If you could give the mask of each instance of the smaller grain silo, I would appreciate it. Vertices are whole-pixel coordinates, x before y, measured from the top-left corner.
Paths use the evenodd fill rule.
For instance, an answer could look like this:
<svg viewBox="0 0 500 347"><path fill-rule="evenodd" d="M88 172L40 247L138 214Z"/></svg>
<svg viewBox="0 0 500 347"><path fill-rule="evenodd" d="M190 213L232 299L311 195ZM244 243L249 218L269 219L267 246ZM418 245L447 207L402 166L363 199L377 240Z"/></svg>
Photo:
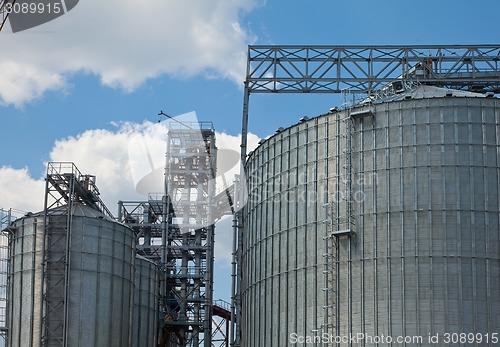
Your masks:
<svg viewBox="0 0 500 347"><path fill-rule="evenodd" d="M71 216L71 234L68 242L69 248L68 276L64 278L62 269L66 266L65 262L45 263L45 274L47 278L42 288L44 255L43 222L43 213L36 214L19 219L11 227L12 232L11 237L10 284L11 302L9 347L39 346L127 346L129 337L133 283L134 235L130 229L105 217L97 211L87 206L75 204ZM59 281L66 281L66 291L60 291ZM52 218L66 218L63 214L58 216L56 211L52 211ZM51 328L51 334L41 330ZM54 337L58 333L62 340Z"/></svg>
<svg viewBox="0 0 500 347"><path fill-rule="evenodd" d="M134 292L133 325L133 334L132 347L157 347L157 318L159 272L157 264L144 257L137 255L135 261Z"/></svg>
<svg viewBox="0 0 500 347"><path fill-rule="evenodd" d="M130 346L133 297L135 246L135 235L131 229L111 218L110 213L99 198L94 176L82 175L72 163L49 163L44 211L34 214L30 213L12 223L8 229L10 236L9 289L10 296L9 315L9 347L39 346L56 347L76 347L99 346L121 347Z"/></svg>

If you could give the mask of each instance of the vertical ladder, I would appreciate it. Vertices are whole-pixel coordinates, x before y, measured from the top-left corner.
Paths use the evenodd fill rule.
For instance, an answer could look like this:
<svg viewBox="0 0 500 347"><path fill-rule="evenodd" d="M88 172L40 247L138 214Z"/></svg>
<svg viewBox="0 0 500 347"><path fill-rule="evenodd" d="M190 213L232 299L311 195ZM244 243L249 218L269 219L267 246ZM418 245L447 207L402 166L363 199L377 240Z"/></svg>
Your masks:
<svg viewBox="0 0 500 347"><path fill-rule="evenodd" d="M332 236L333 221L335 220L333 203L326 203L324 206L325 219L324 221L326 233L323 238L324 244L323 261L324 259L323 280L323 288L324 302L323 306L324 318L322 325L321 325L323 333L327 333L333 336L336 332L337 320L336 308L337 300L337 273L337 239Z"/></svg>
<svg viewBox="0 0 500 347"><path fill-rule="evenodd" d="M353 100L349 90L343 91L344 101L343 106L345 110L337 113L336 132L336 181L336 190L332 199L332 235L337 237L351 235L354 224L354 220L352 204L353 197L352 190L352 138L354 130L353 120L351 116L351 108L353 104Z"/></svg>
<svg viewBox="0 0 500 347"><path fill-rule="evenodd" d="M344 90L343 94L344 100L343 111L337 113L337 118L334 122L336 130L335 136L336 140L335 151L335 167L334 178L336 182L334 191L328 198L328 202L324 205L325 213L326 234L324 238L324 268L323 272L324 288L324 314L323 331L333 335L339 335L340 299L339 295L340 291L339 277L340 273L340 261L339 244L342 238L350 238L353 233L355 219L353 214L352 171L352 138L354 131L354 124L351 115L351 110L354 100L349 90Z"/></svg>

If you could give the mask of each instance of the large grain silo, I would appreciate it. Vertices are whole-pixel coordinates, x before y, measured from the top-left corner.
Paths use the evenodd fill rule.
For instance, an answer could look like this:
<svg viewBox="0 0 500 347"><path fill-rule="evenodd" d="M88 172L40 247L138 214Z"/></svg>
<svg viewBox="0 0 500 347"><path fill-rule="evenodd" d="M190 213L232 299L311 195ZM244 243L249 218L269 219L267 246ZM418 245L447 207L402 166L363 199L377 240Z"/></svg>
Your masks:
<svg viewBox="0 0 500 347"><path fill-rule="evenodd" d="M42 347L129 346L131 337L134 279L135 235L131 229L109 217L108 210L102 206L94 182L95 176L81 175L72 163L49 163L46 194L47 208L40 213L28 214L9 225L10 238L9 287L9 331L8 346L15 347L38 346Z"/></svg>
<svg viewBox="0 0 500 347"><path fill-rule="evenodd" d="M429 338L438 335L440 345L448 345L446 332L452 345L493 345L492 333L500 331L500 100L480 94L421 86L380 100L366 102L312 119L304 119L298 124L280 131L260 145L249 157L246 168L249 198L245 211L245 227L242 241L241 324L241 346L284 346L298 344L357 346L387 346L391 337L393 345L436 346ZM472 333L477 335L467 340L452 340ZM359 336L353 340L344 337Z"/></svg>

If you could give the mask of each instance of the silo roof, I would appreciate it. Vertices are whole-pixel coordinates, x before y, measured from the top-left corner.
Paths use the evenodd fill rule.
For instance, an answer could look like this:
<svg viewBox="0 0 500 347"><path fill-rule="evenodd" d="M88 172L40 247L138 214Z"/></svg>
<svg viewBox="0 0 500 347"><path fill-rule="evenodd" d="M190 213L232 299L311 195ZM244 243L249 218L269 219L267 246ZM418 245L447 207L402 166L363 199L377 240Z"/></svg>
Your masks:
<svg viewBox="0 0 500 347"><path fill-rule="evenodd" d="M74 202L72 206L72 215L74 216L94 218L100 218L102 219L113 220L101 212L89 206L76 202ZM67 205L63 205L50 209L50 215L63 215L67 213ZM30 216L43 216L45 211L40 211L40 212L30 215Z"/></svg>
<svg viewBox="0 0 500 347"><path fill-rule="evenodd" d="M449 97L452 97L484 98L488 96L487 95L480 93L438 87L434 86L425 85L421 85L417 87L417 88L405 91L373 101L373 103L377 103L406 100L410 98L413 99L436 98Z"/></svg>

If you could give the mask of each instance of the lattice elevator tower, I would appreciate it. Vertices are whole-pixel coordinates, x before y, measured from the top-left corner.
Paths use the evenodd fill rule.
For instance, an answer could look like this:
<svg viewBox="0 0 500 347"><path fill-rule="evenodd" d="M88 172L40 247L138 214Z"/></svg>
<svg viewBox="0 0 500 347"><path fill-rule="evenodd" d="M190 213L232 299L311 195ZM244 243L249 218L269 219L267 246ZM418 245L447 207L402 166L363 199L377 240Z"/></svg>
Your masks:
<svg viewBox="0 0 500 347"><path fill-rule="evenodd" d="M159 346L211 346L211 337L214 243L214 209L216 162L215 132L211 122L185 123L171 123L168 131L163 196L150 194L148 201L119 201L119 219L133 228L137 232L138 244L137 249L138 253L156 262L162 270L159 310L161 315Z"/></svg>

